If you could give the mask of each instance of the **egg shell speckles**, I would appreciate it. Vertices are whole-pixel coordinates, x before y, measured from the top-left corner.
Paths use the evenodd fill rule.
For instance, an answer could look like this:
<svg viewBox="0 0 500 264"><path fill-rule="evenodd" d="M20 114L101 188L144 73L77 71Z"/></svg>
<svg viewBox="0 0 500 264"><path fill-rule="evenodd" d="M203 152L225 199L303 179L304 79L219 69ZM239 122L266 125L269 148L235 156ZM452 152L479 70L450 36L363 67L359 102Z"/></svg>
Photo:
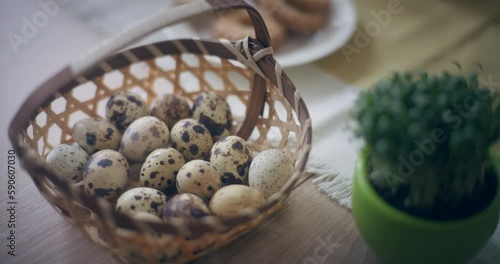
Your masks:
<svg viewBox="0 0 500 264"><path fill-rule="evenodd" d="M197 196L193 194L187 193L183 193L175 196L168 201L164 211L163 219L167 221L171 218L182 218L186 222L187 222L210 215L211 213L206 204L202 199Z"/></svg>
<svg viewBox="0 0 500 264"><path fill-rule="evenodd" d="M166 94L158 97L153 103L151 111L151 115L156 117L160 119L165 122L170 129L179 121L183 119L189 118L191 115L191 108L187 100L183 97L179 95L175 94Z"/></svg>
<svg viewBox="0 0 500 264"><path fill-rule="evenodd" d="M176 177L181 167L185 164L185 160L181 153L177 150L172 148L168 148L164 149L158 149L152 152L146 159L142 167L139 180L142 186L154 188L164 192L167 191L171 192L175 191L175 186Z"/></svg>
<svg viewBox="0 0 500 264"><path fill-rule="evenodd" d="M101 150L107 149L116 150L118 149L120 143L121 135L115 126L106 120L98 118L87 118L79 121L74 125L73 130L73 137L76 143L86 150L89 155L91 155Z"/></svg>
<svg viewBox="0 0 500 264"><path fill-rule="evenodd" d="M60 144L52 149L47 155L46 160L47 165L54 174L61 180L67 181L71 183L75 183L80 182L83 178L83 174L85 166L89 157L88 153L82 148L79 145L75 144L70 145L66 144Z"/></svg>
<svg viewBox="0 0 500 264"><path fill-rule="evenodd" d="M228 136L230 130L232 126L232 115L231 110L228 104L223 97L214 92L202 92L195 100L193 106L193 118L200 121L210 132L215 141L216 141L222 137Z"/></svg>
<svg viewBox="0 0 500 264"><path fill-rule="evenodd" d="M259 190L263 193L266 198L279 191L286 183L292 175L294 168L292 160L281 150L275 149L270 149L261 152L255 156L249 170L249 186Z"/></svg>
<svg viewBox="0 0 500 264"><path fill-rule="evenodd" d="M92 195L108 199L112 199L116 196L123 190L127 183L127 173L129 166L124 156L118 152L113 150L103 150L96 153L90 157L86 164L83 176L83 181L86 192Z"/></svg>
<svg viewBox="0 0 500 264"><path fill-rule="evenodd" d="M230 136L221 139L214 144L211 151L210 162L222 175L222 179L223 185L236 184L248 184L248 173L252 158L251 151L246 141L239 137L235 136Z"/></svg>
<svg viewBox="0 0 500 264"><path fill-rule="evenodd" d="M260 191L244 185L229 185L223 187L215 193L210 202L209 207L212 213L217 216L224 218L235 216L238 212L246 208L252 207L257 208L261 206L265 203L265 199L263 195Z"/></svg>
<svg viewBox="0 0 500 264"><path fill-rule="evenodd" d="M174 125L171 132L171 136L172 146L176 149L180 151L184 157L186 161L189 161L199 159L208 160L213 143L211 134L201 123L193 119L183 119Z"/></svg>
<svg viewBox="0 0 500 264"><path fill-rule="evenodd" d="M181 168L177 177L177 188L180 193L190 193L198 196L203 199L208 200L212 197L215 192L221 188L221 176L220 174L213 165L206 161L200 160L194 160L187 163Z"/></svg>
<svg viewBox="0 0 500 264"><path fill-rule="evenodd" d="M158 190L152 188L144 187L136 187L138 188L133 188L125 192L118 198L116 206L116 210L119 212L132 215L138 212L146 212L151 213L157 216L161 217L164 208L167 202L167 196Z"/></svg>
<svg viewBox="0 0 500 264"><path fill-rule="evenodd" d="M145 116L134 121L126 130L122 138L120 146L120 152L128 159L137 162L144 162L149 154L156 149L161 148L165 148L168 146L170 133L166 124L158 118L150 116Z"/></svg>
<svg viewBox="0 0 500 264"><path fill-rule="evenodd" d="M111 123L115 125L118 130L123 131L135 120L141 117L148 115L149 111L149 108L147 104L139 95L132 92L121 92L111 96L106 105L105 113L107 118Z"/></svg>

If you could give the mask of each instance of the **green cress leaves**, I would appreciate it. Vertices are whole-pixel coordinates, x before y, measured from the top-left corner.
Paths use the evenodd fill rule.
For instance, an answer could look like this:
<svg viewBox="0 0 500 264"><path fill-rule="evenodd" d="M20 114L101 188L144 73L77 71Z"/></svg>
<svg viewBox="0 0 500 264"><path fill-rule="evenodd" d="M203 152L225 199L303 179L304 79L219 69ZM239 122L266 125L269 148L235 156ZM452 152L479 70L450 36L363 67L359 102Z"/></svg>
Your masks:
<svg viewBox="0 0 500 264"><path fill-rule="evenodd" d="M481 186L484 181L485 167L488 161L488 149L500 136L500 114L497 94L478 83L478 74L472 73L467 76L450 74L446 72L440 75L430 75L424 72L397 73L377 83L375 87L362 93L350 113L355 121L354 134L364 139L371 153L369 165L370 179L377 190L384 198L395 205L418 214L432 214L444 208L456 208L468 197L473 195Z"/></svg>

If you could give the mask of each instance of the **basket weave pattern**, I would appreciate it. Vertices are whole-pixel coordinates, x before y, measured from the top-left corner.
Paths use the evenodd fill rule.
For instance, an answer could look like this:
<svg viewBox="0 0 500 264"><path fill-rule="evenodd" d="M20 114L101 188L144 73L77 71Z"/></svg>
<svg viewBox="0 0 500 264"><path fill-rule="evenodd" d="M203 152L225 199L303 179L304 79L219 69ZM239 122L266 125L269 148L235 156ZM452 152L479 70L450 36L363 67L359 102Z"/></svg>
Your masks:
<svg viewBox="0 0 500 264"><path fill-rule="evenodd" d="M220 11L244 7L251 15L258 40L248 38L234 43L223 40L217 41L206 41L191 39L165 41L124 51L103 59L107 55L149 32L180 21L181 16L160 15L107 43L85 60L69 65L43 84L26 100L9 127L9 136L13 146L25 168L44 197L71 223L88 238L107 249L121 262L148 263L166 262L181 263L193 260L219 247L252 229L277 210L293 190L304 170L311 147L311 122L307 108L298 91L272 56L272 50L269 46L269 35L262 19L254 8L240 0L208 0L193 2L190 7L179 8L189 16L211 11ZM115 202L93 197L86 193L81 184L70 185L54 176L45 164L44 158L53 147L62 143L72 143L72 127L78 121L86 117L104 117L105 104L111 95L121 91L132 91L138 93L150 104L160 95L167 93L177 93L192 101L200 92L214 91L225 97L233 111L233 133L247 140L255 153L270 148L282 149L294 161L295 170L282 189L267 199L264 205L259 208L247 208L229 218L221 219L214 216L208 216L196 221L173 220L163 223L139 222L114 210ZM128 188L138 186L138 182L131 181Z"/></svg>

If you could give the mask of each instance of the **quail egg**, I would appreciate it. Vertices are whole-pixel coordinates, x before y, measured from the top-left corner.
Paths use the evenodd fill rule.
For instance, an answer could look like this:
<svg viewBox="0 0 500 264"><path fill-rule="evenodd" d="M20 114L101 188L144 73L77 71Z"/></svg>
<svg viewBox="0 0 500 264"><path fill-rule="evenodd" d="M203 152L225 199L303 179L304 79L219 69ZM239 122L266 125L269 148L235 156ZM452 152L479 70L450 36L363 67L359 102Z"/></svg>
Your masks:
<svg viewBox="0 0 500 264"><path fill-rule="evenodd" d="M187 193L183 193L175 196L168 201L164 211L163 217L166 222L171 218L180 218L187 222L191 221L192 219L201 218L208 215L212 215L206 204L202 199L197 196L193 194Z"/></svg>
<svg viewBox="0 0 500 264"><path fill-rule="evenodd" d="M193 119L183 119L174 125L172 129L171 136L172 146L181 152L187 162L188 161L199 159L208 160L209 156L213 143L210 133L203 124Z"/></svg>
<svg viewBox="0 0 500 264"><path fill-rule="evenodd" d="M187 163L181 168L177 177L177 188L180 193L189 193L194 194L198 196L203 199L207 200L211 198L216 191L221 188L221 176L220 174L213 165L206 161L200 160L194 160Z"/></svg>
<svg viewBox="0 0 500 264"><path fill-rule="evenodd" d="M169 130L166 124L158 118L150 116L146 116L138 119L131 123L123 135L120 146L120 152L128 159L137 162L144 162L147 156L155 149L167 147L169 142Z"/></svg>
<svg viewBox="0 0 500 264"><path fill-rule="evenodd" d="M111 199L118 195L123 190L127 183L127 172L129 168L128 162L122 154L113 150L101 150L90 157L86 164L84 171L83 178L84 187L87 193L98 197L102 197L107 199Z"/></svg>
<svg viewBox="0 0 500 264"><path fill-rule="evenodd" d="M111 96L106 105L105 113L107 118L111 123L115 125L118 130L123 131L135 120L140 117L148 115L149 109L147 104L138 94L131 92L121 92Z"/></svg>
<svg viewBox="0 0 500 264"><path fill-rule="evenodd" d="M88 153L82 148L76 144L68 145L70 144L60 144L53 148L47 155L46 160L46 164L50 169L60 180L67 181L71 183L75 183L80 182L83 178L83 174L86 162L89 158Z"/></svg>
<svg viewBox="0 0 500 264"><path fill-rule="evenodd" d="M191 109L187 100L183 97L179 95L175 94L166 94L160 96L154 101L152 106L151 115L156 117L160 119L165 122L170 129L179 121L183 119L189 118L191 115Z"/></svg>
<svg viewBox="0 0 500 264"><path fill-rule="evenodd" d="M239 211L250 207L257 208L261 206L265 203L265 199L263 195L260 191L244 185L229 185L223 187L215 193L210 202L209 207L213 214L222 218L230 217L236 215Z"/></svg>
<svg viewBox="0 0 500 264"><path fill-rule="evenodd" d="M87 118L77 122L73 128L73 137L78 145L85 149L89 155L91 155L101 150L108 149L117 150L119 146L121 136L119 132L116 127L105 119L93 118Z"/></svg>
<svg viewBox="0 0 500 264"><path fill-rule="evenodd" d="M232 126L232 115L231 110L228 104L223 97L214 92L202 92L195 100L193 106L193 118L200 121L210 132L215 141L223 137L230 135L230 130Z"/></svg>
<svg viewBox="0 0 500 264"><path fill-rule="evenodd" d="M118 198L116 206L116 210L123 213L132 215L138 212L146 212L151 213L157 216L161 217L164 208L167 202L167 196L158 190L152 188L144 187L137 187L129 190L125 192Z"/></svg>
<svg viewBox="0 0 500 264"><path fill-rule="evenodd" d="M158 149L153 151L146 159L142 167L139 180L142 186L154 188L165 192L167 190L170 192L175 191L175 185L176 177L181 167L185 164L185 160L181 153L177 150L172 148L167 148L163 149Z"/></svg>
<svg viewBox="0 0 500 264"><path fill-rule="evenodd" d="M222 175L222 179L223 185L236 184L248 184L248 172L252 159L251 151L246 141L239 137L235 136L228 136L217 141L212 148L210 158L210 162Z"/></svg>
<svg viewBox="0 0 500 264"><path fill-rule="evenodd" d="M266 198L278 191L284 186L292 174L294 169L293 162L282 150L274 149L270 149L261 152L255 156L249 170L249 186L259 190L263 193Z"/></svg>

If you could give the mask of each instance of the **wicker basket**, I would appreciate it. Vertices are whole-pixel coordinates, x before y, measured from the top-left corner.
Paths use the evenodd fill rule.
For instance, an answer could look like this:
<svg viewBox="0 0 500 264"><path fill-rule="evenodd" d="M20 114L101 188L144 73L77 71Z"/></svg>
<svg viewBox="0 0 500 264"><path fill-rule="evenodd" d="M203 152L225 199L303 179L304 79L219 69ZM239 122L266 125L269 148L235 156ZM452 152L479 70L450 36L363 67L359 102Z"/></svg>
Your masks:
<svg viewBox="0 0 500 264"><path fill-rule="evenodd" d="M97 48L62 70L39 87L26 101L14 118L9 129L9 137L23 165L44 197L70 222L88 238L107 249L121 262L167 262L181 263L190 261L219 247L253 228L278 209L292 191L303 172L310 151L312 130L308 110L299 93L273 57L268 33L262 18L254 8L242 1L207 0L193 2L147 20L103 43ZM71 131L74 123L84 117L104 116L104 105L111 95L122 90L132 90L138 92L150 103L160 94L171 92L182 95L192 100L202 91L215 91L225 97L233 108L242 110L233 112L234 133L248 140L255 152L270 148L281 148L295 161L295 170L290 179L280 191L269 198L261 208L242 211L230 219L220 219L213 216L205 217L198 221L186 223L181 221L164 223L137 222L125 215L115 212L113 202L89 196L80 185L70 185L61 181L49 172L45 165L44 157L56 144L73 142ZM234 43L227 41L206 41L191 39L167 41L139 47L113 54L118 50L148 34L182 20L216 11L221 12L236 8L245 8L250 15L256 32L256 39L248 38ZM195 239L187 239L192 233L205 234ZM93 96L85 98L79 95L90 91ZM162 234L160 239L152 239L153 233ZM123 229L127 229L127 235L123 235Z"/></svg>

